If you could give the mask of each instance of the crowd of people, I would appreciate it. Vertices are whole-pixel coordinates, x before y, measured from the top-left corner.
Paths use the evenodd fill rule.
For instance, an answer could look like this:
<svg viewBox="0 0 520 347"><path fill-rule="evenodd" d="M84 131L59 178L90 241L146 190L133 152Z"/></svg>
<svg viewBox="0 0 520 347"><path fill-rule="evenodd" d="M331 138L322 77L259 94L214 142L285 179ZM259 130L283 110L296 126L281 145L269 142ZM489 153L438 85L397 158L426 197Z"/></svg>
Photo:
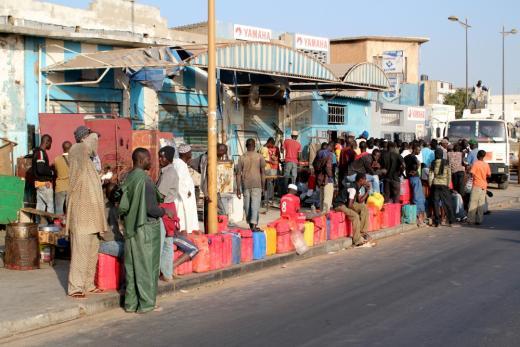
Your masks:
<svg viewBox="0 0 520 347"><path fill-rule="evenodd" d="M71 246L71 260L68 283L68 296L79 299L102 291L94 283L99 252L124 259L125 275L125 310L129 312L144 312L161 310L156 304L157 284L159 279L167 282L173 280L173 269L196 256L199 250L187 235L200 229L198 219L195 188L189 169L192 153L191 146L184 144L177 149L178 158L174 147L166 146L153 154L143 148L134 149L132 156L133 167L118 184L101 167L97 154L99 135L84 126L79 126L74 133L75 144L66 141L62 144L63 152L50 164L47 152L52 147L52 136L42 135L40 146L33 151L32 173L35 179L37 209L50 213L65 214L65 233L69 235ZM146 171L151 169L152 155L157 155L161 169L158 181L154 183ZM174 245L184 254L173 261Z"/></svg>
<svg viewBox="0 0 520 347"><path fill-rule="evenodd" d="M209 200L207 192L207 152L193 161L191 146L184 144L178 147L166 146L154 154L143 148L134 149L132 156L133 169L117 181L106 167L103 171L97 153L99 136L83 125L74 132L75 144L65 141L62 145L63 153L54 159L54 166L50 165L47 153L53 143L50 135L42 135L40 146L33 151L33 169L38 209L67 215L65 225L71 241L71 262L67 294L75 298L84 298L87 294L100 292L94 282L98 252L124 259L126 278L125 311L144 312L160 310L155 301L158 281L172 281L174 267L194 258L199 250L188 236L192 232L200 230L197 209L197 197L190 170L197 170L201 175L200 189L204 197L206 213ZM490 174L490 167L484 160L486 154L474 140L461 140L451 143L446 137L441 141L433 140L429 143L419 139L410 143L370 138L365 130L359 137L349 132L344 138L321 144L308 169L299 167L303 149L298 140L299 133L294 130L279 148L271 137L259 151L255 139L246 140L246 151L239 159L236 168L236 197L243 200L245 219L252 230L257 229L262 201L269 205L274 199L276 187L283 201L289 201L291 206L309 206L313 212L326 213L332 210L344 213L353 225L353 243L358 246L368 242L368 214L367 201L372 197L381 197L385 202L399 203L403 181L410 183L411 203L416 206L418 226L438 226L443 223L453 227L465 222L480 224L486 211L487 181ZM153 182L147 172L151 168L153 155L157 156L160 169L159 181ZM228 147L218 143L217 154L219 160L227 159ZM228 214L218 194L218 214ZM173 262L174 247L184 254Z"/></svg>
<svg viewBox="0 0 520 347"><path fill-rule="evenodd" d="M430 225L436 227L443 223L456 228L462 223L481 224L487 209L487 196L493 194L487 190L487 181L491 174L489 165L484 161L487 152L478 149L478 143L474 140L461 139L451 144L448 138L427 142L423 140L415 140L411 142L391 141L384 139L369 138L367 131L357 136L351 132L347 133L344 138L322 143L313 160L309 169L301 169L295 174L295 163L300 160L302 147L298 140L298 132L292 132L291 138L286 140L280 148L276 147L274 139L270 138L262 149L263 162L256 154L257 164L253 173L248 165L246 176L257 173L256 177L271 176L275 177L279 173L285 178L284 185L295 184L302 205L318 209L325 213L332 209L343 212L353 223L356 235L362 235L354 241L359 244L366 242L368 213L366 206L368 198L375 194L381 194L385 203L399 203L403 181L411 187L411 203L416 206L418 226ZM247 204L246 210L254 211L253 218L248 220L252 226L256 226L261 191L257 191L256 204ZM268 180L264 197L268 203L273 197L272 181ZM254 141L250 140L248 151L254 153ZM280 157L285 153L285 161ZM282 173L282 160L285 164Z"/></svg>

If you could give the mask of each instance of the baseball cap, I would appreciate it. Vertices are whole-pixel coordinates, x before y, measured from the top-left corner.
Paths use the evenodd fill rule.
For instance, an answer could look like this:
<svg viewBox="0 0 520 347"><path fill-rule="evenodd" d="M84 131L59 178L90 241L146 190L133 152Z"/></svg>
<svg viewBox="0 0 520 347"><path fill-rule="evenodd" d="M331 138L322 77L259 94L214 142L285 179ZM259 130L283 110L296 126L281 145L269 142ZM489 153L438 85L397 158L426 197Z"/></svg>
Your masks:
<svg viewBox="0 0 520 347"><path fill-rule="evenodd" d="M299 132L295 130L294 129L291 133L291 136L298 136L299 134Z"/></svg>
<svg viewBox="0 0 520 347"><path fill-rule="evenodd" d="M293 190L298 191L298 189L296 185L294 184L289 184L288 187L288 189L292 189Z"/></svg>

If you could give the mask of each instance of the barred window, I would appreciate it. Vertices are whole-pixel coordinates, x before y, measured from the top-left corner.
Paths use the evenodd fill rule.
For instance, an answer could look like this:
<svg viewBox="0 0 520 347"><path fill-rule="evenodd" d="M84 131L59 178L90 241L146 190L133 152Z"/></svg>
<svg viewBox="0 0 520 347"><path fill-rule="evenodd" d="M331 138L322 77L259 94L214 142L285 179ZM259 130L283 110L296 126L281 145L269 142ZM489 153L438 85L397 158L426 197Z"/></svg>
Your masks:
<svg viewBox="0 0 520 347"><path fill-rule="evenodd" d="M400 124L401 111L395 110L387 110L383 109L382 111L381 109L381 125L384 126L399 126Z"/></svg>
<svg viewBox="0 0 520 347"><path fill-rule="evenodd" d="M328 107L328 124L345 124L345 116L346 106L342 105L329 104Z"/></svg>

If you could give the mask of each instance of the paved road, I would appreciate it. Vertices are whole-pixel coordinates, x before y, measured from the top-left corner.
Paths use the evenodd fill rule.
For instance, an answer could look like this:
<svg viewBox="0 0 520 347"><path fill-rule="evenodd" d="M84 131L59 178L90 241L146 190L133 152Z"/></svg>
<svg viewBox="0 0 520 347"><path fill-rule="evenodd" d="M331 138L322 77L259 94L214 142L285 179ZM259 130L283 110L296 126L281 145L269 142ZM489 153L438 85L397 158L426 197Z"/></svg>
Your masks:
<svg viewBox="0 0 520 347"><path fill-rule="evenodd" d="M118 310L72 322L6 341L9 346L31 346L44 345L79 346L86 345L111 346L415 346L518 346L520 342L520 225L520 210L494 211L481 228L429 228L383 240L374 248L349 250L287 265L283 267L230 280L223 283L161 299L164 312L144 315L126 314Z"/></svg>

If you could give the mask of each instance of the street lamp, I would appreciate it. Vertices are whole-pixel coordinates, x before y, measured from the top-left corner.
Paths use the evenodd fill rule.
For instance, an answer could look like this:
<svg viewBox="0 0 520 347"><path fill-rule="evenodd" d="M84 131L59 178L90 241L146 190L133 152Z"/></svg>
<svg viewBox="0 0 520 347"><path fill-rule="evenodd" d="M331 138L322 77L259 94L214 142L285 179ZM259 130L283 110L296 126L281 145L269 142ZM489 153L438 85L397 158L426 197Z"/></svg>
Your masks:
<svg viewBox="0 0 520 347"><path fill-rule="evenodd" d="M466 92L465 102L465 106L467 109L469 96L468 93L468 29L472 27L468 24L468 21L466 17L463 23L457 16L450 16L449 15L448 20L452 21L457 22L462 25L465 29L465 58L466 62L465 66L466 74L465 88Z"/></svg>
<svg viewBox="0 0 520 347"><path fill-rule="evenodd" d="M514 28L508 31L505 31L504 25L501 32L502 36L502 119L505 120L505 36L509 34L516 34L517 32L518 31Z"/></svg>

